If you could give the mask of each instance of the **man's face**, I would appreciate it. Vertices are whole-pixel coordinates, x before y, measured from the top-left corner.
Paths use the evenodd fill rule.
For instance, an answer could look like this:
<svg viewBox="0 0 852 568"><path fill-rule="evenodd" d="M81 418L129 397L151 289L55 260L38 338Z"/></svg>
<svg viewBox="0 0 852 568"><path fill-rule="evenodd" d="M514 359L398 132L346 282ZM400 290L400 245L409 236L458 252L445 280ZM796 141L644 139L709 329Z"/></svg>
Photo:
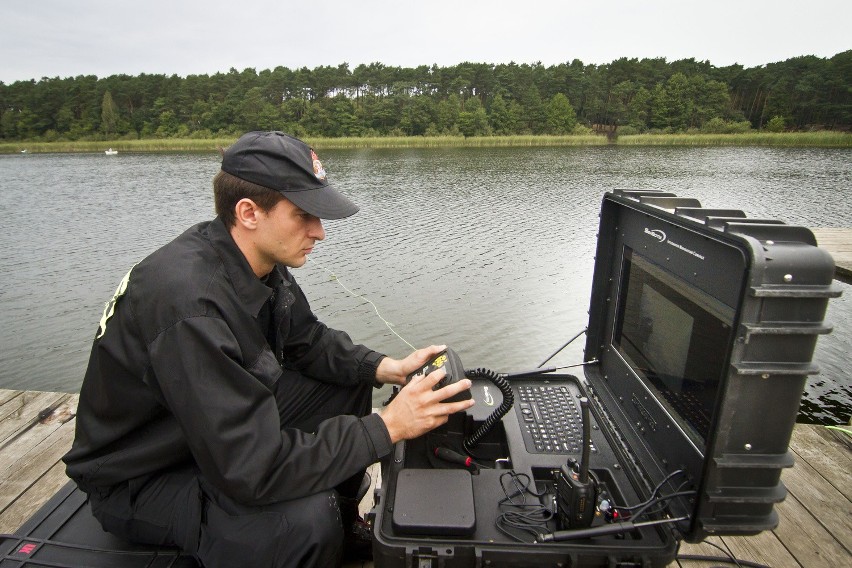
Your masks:
<svg viewBox="0 0 852 568"><path fill-rule="evenodd" d="M283 199L267 212L258 212L258 229L255 236L256 250L264 262L284 264L289 267L298 268L305 264L308 255L313 249L315 242L325 238L325 233L320 219L303 211L287 199Z"/></svg>

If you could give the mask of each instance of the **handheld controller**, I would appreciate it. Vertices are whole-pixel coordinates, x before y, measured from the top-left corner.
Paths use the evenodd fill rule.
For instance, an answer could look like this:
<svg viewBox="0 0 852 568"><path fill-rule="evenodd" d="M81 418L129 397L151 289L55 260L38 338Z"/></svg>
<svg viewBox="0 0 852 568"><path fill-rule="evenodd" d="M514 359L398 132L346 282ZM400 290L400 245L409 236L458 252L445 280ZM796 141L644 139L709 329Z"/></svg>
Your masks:
<svg viewBox="0 0 852 568"><path fill-rule="evenodd" d="M460 358L452 349L447 348L419 369L407 376L406 385L416 376L427 375L436 370L443 368L446 372L446 376L436 384L433 390L437 390L465 378L465 373ZM468 388L455 395L444 400L444 402L455 402L470 399L472 395Z"/></svg>

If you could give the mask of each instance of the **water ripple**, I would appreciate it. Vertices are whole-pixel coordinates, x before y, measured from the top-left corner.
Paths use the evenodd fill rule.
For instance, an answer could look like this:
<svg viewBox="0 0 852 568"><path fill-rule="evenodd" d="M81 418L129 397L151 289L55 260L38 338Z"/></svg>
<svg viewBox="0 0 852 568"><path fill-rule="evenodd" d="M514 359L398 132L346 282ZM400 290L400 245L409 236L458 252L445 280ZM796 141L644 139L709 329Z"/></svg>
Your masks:
<svg viewBox="0 0 852 568"><path fill-rule="evenodd" d="M850 152L846 150L756 148L605 148L363 150L321 152L332 181L361 205L361 212L350 219L326 222L328 239L318 245L312 258L336 274L349 289L372 300L398 333L414 344L450 343L462 354L466 365L506 370L533 367L586 324L600 203L604 191L622 187L665 189L701 200L705 206L742 208L752 217L776 218L813 227L852 227ZM77 391L102 306L130 266L193 224L212 217L212 177L218 167L217 155L56 155L0 156L2 234L0 238L0 345L0 387ZM826 319L835 322L834 334L820 339L815 357L824 371L810 382L801 413L808 420L847 421L852 403L851 380L845 362L852 340L846 322L852 320L852 300L848 285L843 298L832 302ZM354 339L395 356L405 355L409 348L393 335L364 299L352 296L314 262L295 272L319 316L330 325L348 330ZM559 364L574 364L582 359L582 337L554 361Z"/></svg>

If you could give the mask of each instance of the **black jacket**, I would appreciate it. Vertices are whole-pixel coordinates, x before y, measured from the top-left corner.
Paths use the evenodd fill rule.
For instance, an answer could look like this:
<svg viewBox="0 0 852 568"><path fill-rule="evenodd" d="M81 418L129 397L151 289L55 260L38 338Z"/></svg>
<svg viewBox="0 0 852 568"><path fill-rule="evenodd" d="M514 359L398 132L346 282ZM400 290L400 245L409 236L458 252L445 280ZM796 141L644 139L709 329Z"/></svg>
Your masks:
<svg viewBox="0 0 852 568"><path fill-rule="evenodd" d="M353 343L345 333L328 328L316 319L294 277L281 265L270 276L277 283L273 321L277 328L275 354L258 326L257 315L273 291L255 276L220 218L191 228L135 266L104 312L80 393L75 442L64 458L69 476L85 488L104 488L179 466L195 464L209 481L238 502L259 504L291 499L331 488L391 452L391 442L387 430L378 414L365 417L342 416L324 421L315 434L280 427L277 406L271 389L282 373L281 364L320 380L345 385L374 381L376 369L383 355Z"/></svg>

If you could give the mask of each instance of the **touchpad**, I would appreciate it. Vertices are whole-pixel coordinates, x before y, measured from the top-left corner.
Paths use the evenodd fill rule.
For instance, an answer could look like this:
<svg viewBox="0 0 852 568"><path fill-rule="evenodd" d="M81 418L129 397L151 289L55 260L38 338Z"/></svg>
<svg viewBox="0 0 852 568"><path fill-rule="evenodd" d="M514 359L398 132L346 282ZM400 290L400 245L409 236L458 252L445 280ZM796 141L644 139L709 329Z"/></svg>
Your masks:
<svg viewBox="0 0 852 568"><path fill-rule="evenodd" d="M392 518L393 530L401 534L442 535L467 536L475 531L475 514L471 475L466 470L422 469L404 469L398 473Z"/></svg>

